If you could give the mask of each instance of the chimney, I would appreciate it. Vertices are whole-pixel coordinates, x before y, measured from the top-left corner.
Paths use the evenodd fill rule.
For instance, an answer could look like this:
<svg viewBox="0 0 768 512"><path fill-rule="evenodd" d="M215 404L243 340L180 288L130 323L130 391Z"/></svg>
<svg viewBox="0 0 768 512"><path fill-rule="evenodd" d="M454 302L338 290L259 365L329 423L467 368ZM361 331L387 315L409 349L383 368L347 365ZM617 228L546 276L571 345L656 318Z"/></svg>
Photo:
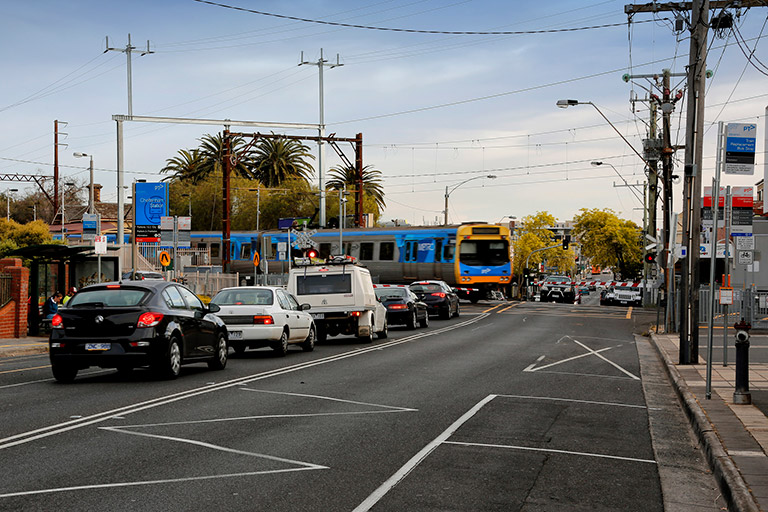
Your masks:
<svg viewBox="0 0 768 512"><path fill-rule="evenodd" d="M93 184L94 190L94 203L100 203L101 201L101 193L102 185L98 184Z"/></svg>

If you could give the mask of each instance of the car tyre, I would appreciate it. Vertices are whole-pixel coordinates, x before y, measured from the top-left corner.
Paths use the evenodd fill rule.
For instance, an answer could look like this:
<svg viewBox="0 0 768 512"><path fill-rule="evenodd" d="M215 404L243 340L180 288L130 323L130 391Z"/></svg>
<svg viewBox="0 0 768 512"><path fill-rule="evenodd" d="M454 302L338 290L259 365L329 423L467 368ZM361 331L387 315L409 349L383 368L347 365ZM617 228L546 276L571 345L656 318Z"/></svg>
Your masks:
<svg viewBox="0 0 768 512"><path fill-rule="evenodd" d="M358 339L359 342L368 344L373 342L373 330L375 323L374 319L372 316L370 326L368 330L368 334L363 336L359 336Z"/></svg>
<svg viewBox="0 0 768 512"><path fill-rule="evenodd" d="M317 327L317 338L316 342L323 343L327 341L328 335L327 331L322 325Z"/></svg>
<svg viewBox="0 0 768 512"><path fill-rule="evenodd" d="M377 335L378 339L386 339L388 336L388 323L386 318L385 318L383 327L382 331L378 332Z"/></svg>
<svg viewBox="0 0 768 512"><path fill-rule="evenodd" d="M178 340L175 336L170 341L167 351L160 360L156 363L155 368L156 371L161 378L169 379L170 380L175 379L180 375L181 361L181 352Z"/></svg>
<svg viewBox="0 0 768 512"><path fill-rule="evenodd" d="M53 364L51 365L53 375L56 381L63 383L70 383L74 381L76 377L78 372L78 368L68 365L58 363L60 364Z"/></svg>
<svg viewBox="0 0 768 512"><path fill-rule="evenodd" d="M459 302L457 302L455 311L455 315L454 316L458 318L460 315L460 306Z"/></svg>
<svg viewBox="0 0 768 512"><path fill-rule="evenodd" d="M308 335L304 342L301 345L302 350L306 352L310 352L314 350L315 344L317 337L316 329L314 325L311 325Z"/></svg>
<svg viewBox="0 0 768 512"><path fill-rule="evenodd" d="M217 338L214 358L207 363L210 370L222 370L227 366L228 350L227 340L223 333L219 333Z"/></svg>
<svg viewBox="0 0 768 512"><path fill-rule="evenodd" d="M425 310L424 314L424 318L421 320L419 322L420 327L425 328L427 328L429 325L429 316L427 312Z"/></svg>
<svg viewBox="0 0 768 512"><path fill-rule="evenodd" d="M416 309L413 310L411 318L410 317L408 321L407 324L408 329L409 329L413 330L417 328L417 313Z"/></svg>
<svg viewBox="0 0 768 512"><path fill-rule="evenodd" d="M441 310L440 314L440 318L446 320L450 319L452 315L450 305L448 305L445 309Z"/></svg>
<svg viewBox="0 0 768 512"><path fill-rule="evenodd" d="M274 351L276 356L282 357L286 356L288 352L288 334L286 330L283 330L280 339L272 347Z"/></svg>

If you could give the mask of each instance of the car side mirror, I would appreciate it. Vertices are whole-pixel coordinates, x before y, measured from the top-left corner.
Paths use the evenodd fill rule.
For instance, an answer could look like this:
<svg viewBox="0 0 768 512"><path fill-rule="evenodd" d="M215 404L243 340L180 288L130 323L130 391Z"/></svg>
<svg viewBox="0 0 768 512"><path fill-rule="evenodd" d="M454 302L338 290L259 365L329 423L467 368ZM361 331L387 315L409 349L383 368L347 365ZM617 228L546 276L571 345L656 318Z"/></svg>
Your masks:
<svg viewBox="0 0 768 512"><path fill-rule="evenodd" d="M208 308L209 312L214 313L216 313L220 311L221 309L219 305L214 303L212 303L208 305Z"/></svg>
<svg viewBox="0 0 768 512"><path fill-rule="evenodd" d="M303 311L311 309L311 305L308 303L303 303L299 305L299 310Z"/></svg>

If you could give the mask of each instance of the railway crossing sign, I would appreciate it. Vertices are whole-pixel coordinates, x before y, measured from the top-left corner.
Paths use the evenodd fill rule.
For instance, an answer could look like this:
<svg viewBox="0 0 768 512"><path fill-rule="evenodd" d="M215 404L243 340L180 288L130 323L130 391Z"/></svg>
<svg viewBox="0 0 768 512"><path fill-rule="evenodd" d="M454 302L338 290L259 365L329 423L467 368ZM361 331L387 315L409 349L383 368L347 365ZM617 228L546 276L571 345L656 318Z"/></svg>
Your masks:
<svg viewBox="0 0 768 512"><path fill-rule="evenodd" d="M168 252L164 250L160 252L159 256L159 260L162 266L166 267L170 265L171 260L170 256Z"/></svg>
<svg viewBox="0 0 768 512"><path fill-rule="evenodd" d="M292 246L302 249L308 249L313 247L317 244L310 238L318 232L315 228L311 230L299 231L294 231L296 236L296 240Z"/></svg>

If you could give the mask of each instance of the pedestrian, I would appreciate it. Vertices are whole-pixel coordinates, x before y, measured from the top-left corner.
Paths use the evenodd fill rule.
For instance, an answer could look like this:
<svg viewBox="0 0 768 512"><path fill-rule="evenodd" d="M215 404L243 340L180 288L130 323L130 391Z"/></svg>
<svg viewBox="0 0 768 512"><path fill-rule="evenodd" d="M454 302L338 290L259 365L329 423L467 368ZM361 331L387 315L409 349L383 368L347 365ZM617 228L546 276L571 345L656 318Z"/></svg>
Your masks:
<svg viewBox="0 0 768 512"><path fill-rule="evenodd" d="M74 287L70 287L67 294L63 299L62 301L62 305L66 305L75 293L77 293L77 289Z"/></svg>
<svg viewBox="0 0 768 512"><path fill-rule="evenodd" d="M43 317L46 319L51 319L58 313L59 302L61 302L63 295L61 292L57 291L50 297L46 300L43 306Z"/></svg>

